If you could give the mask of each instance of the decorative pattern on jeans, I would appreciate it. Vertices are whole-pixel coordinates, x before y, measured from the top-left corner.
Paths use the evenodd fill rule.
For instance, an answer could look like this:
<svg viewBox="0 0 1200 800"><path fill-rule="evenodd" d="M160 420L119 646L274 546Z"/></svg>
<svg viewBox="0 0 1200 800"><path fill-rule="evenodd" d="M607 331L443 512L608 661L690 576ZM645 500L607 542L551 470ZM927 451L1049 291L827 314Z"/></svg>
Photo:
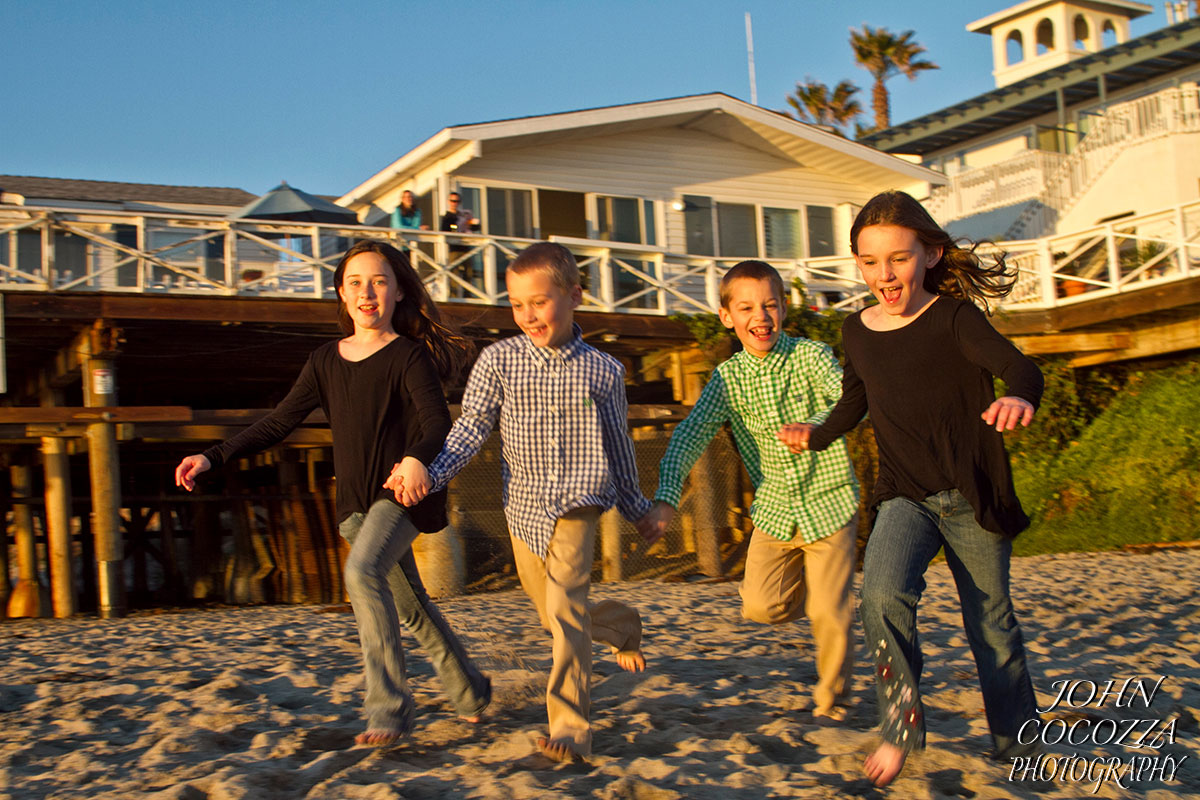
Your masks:
<svg viewBox="0 0 1200 800"><path fill-rule="evenodd" d="M877 676L878 695L881 706L881 735L885 741L907 751L924 746L925 735L922 706L919 694L912 684L906 663L902 669L895 663L885 640L880 639L874 651Z"/></svg>

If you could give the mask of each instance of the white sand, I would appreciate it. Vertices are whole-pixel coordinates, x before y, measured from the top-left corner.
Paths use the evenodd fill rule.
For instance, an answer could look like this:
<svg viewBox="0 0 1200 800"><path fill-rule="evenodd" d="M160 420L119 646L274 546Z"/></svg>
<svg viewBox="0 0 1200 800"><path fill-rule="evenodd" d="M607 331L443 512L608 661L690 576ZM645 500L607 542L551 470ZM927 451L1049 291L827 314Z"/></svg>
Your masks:
<svg viewBox="0 0 1200 800"><path fill-rule="evenodd" d="M242 798L531 798L586 797L631 799L808 797L989 798L1028 797L1200 797L1200 549L1140 555L1108 554L1026 558L1014 563L1014 592L1041 706L1055 697L1054 681L1166 677L1150 708L1089 708L1079 731L1105 731L1099 720L1149 718L1176 725L1154 748L1128 749L1116 744L1050 747L1051 754L1097 758L1183 760L1172 781L1122 778L1121 783L1055 782L1035 796L1028 783L1009 782L1009 767L985 759L990 742L952 585L944 564L931 567L922 618L929 745L886 792L873 789L860 774L861 758L872 748L875 707L870 665L859 658L853 712L843 728L816 727L807 711L814 670L807 622L768 628L740 619L735 583L634 583L597 586L594 596L622 596L643 609L651 671L629 675L598 652L593 703L596 754L587 764L555 765L532 753L532 738L544 730L542 698L550 648L525 597L511 591L445 601L441 606L496 683L496 700L485 723L474 727L455 718L420 651L410 653L410 674L420 708L415 737L403 745L381 749L352 747L360 722L362 681L352 616L300 606L140 614L122 620L11 621L0 623L0 798L176 798L180 800L236 800Z"/></svg>

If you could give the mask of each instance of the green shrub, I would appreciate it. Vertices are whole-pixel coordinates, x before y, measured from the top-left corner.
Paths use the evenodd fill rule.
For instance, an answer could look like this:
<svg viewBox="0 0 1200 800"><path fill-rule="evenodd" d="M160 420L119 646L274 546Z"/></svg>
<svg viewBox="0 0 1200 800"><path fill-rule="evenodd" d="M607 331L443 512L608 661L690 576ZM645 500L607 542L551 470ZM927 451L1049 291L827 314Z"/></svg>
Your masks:
<svg viewBox="0 0 1200 800"><path fill-rule="evenodd" d="M1101 413L1072 436L1047 435L1035 449L1028 438L1013 448L1020 454L1014 461L1014 478L1023 504L1034 524L1016 540L1016 554L1113 549L1128 544L1193 540L1200 537L1200 436L1195 425L1200 413L1200 368L1195 363L1170 369L1131 374ZM1047 418L1043 407L1033 425L1046 423L1053 428L1059 421ZM1061 398L1052 402L1075 403ZM1060 433L1072 433L1069 426Z"/></svg>

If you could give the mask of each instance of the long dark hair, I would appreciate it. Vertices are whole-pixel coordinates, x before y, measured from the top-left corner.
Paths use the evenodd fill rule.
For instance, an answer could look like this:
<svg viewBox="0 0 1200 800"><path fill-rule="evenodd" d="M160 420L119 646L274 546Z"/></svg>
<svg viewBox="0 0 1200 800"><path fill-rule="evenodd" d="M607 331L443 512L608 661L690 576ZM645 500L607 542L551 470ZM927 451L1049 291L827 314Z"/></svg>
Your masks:
<svg viewBox="0 0 1200 800"><path fill-rule="evenodd" d="M455 379L474 353L474 345L441 321L440 312L404 253L385 242L374 240L359 240L341 257L334 274L334 284L338 289L342 286L346 266L353 257L368 252L379 254L389 263L403 296L395 305L392 320L394 331L426 345L443 382ZM355 327L344 302L339 295L338 304L338 317L341 328L347 335L354 334Z"/></svg>
<svg viewBox="0 0 1200 800"><path fill-rule="evenodd" d="M968 300L982 306L987 313L992 313L987 300L1004 297L1012 291L1017 279L1016 273L1005 264L1005 252L995 254L993 263L987 263L975 252L979 246L988 242L954 238L937 224L921 204L909 195L900 191L886 191L875 196L860 210L852 225L850 235L851 252L858 254L857 243L859 234L863 228L874 225L891 225L911 229L925 247L942 247L942 255L937 263L926 270L923 284L925 289L933 293Z"/></svg>

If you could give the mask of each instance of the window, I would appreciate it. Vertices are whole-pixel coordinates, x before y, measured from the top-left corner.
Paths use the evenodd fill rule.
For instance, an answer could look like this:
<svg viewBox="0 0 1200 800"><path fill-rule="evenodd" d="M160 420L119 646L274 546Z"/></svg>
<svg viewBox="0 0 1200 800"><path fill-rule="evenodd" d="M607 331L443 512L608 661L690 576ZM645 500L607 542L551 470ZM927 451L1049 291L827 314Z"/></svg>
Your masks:
<svg viewBox="0 0 1200 800"><path fill-rule="evenodd" d="M637 198L597 195L595 199L596 207L596 237L604 241L638 244L653 243L654 234L652 201ZM650 287L648 283L614 263L612 277L618 298L631 296ZM656 262L621 257L621 261L638 270L650 275L655 275ZM652 307L657 301L656 293L648 292L627 303L627 307Z"/></svg>
<svg viewBox="0 0 1200 800"><path fill-rule="evenodd" d="M808 230L808 257L814 257L831 256L836 254L833 221L833 208L823 206L807 206L806 211Z"/></svg>
<svg viewBox="0 0 1200 800"><path fill-rule="evenodd" d="M1006 39L1006 60L1008 65L1012 65L1018 63L1024 59L1023 44L1023 40L1021 32L1015 30L1010 33Z"/></svg>
<svg viewBox="0 0 1200 800"><path fill-rule="evenodd" d="M799 214L798 209L763 208L763 225L765 257L770 258L797 258L803 256Z"/></svg>
<svg viewBox="0 0 1200 800"><path fill-rule="evenodd" d="M604 241L623 242L640 244L644 243L640 213L640 205L637 198L606 196L596 196L597 214L596 218L597 238Z"/></svg>
<svg viewBox="0 0 1200 800"><path fill-rule="evenodd" d="M1113 46L1118 43L1116 28L1111 20L1106 20L1103 25L1101 34L1102 40L1101 45L1105 48Z"/></svg>
<svg viewBox="0 0 1200 800"><path fill-rule="evenodd" d="M713 220L712 212L713 206L710 198L701 196L683 195L686 241L686 251L690 254L715 256Z"/></svg>
<svg viewBox="0 0 1200 800"><path fill-rule="evenodd" d="M1039 56L1054 50L1054 27L1052 22L1048 19L1044 19L1038 23L1036 30L1036 54Z"/></svg>
<svg viewBox="0 0 1200 800"><path fill-rule="evenodd" d="M493 235L533 238L532 209L532 192L528 190L493 188L486 189L486 231Z"/></svg>
<svg viewBox="0 0 1200 800"><path fill-rule="evenodd" d="M1087 21L1082 15L1077 15L1074 20L1073 27L1073 33L1074 45L1076 49L1087 49L1087 41L1089 37L1089 29Z"/></svg>
<svg viewBox="0 0 1200 800"><path fill-rule="evenodd" d="M759 217L757 205L714 202L709 197L685 195L683 210L688 253L692 255L718 255L723 258L758 258L761 249L766 258L776 259L827 256L836 254L833 223L833 208L825 206L808 206L804 208L804 225L802 229L800 209L765 207L761 209L762 245L759 244Z"/></svg>
<svg viewBox="0 0 1200 800"><path fill-rule="evenodd" d="M754 205L723 203L717 203L718 241L720 255L724 257L740 257L753 258L759 255L757 236L756 211Z"/></svg>

